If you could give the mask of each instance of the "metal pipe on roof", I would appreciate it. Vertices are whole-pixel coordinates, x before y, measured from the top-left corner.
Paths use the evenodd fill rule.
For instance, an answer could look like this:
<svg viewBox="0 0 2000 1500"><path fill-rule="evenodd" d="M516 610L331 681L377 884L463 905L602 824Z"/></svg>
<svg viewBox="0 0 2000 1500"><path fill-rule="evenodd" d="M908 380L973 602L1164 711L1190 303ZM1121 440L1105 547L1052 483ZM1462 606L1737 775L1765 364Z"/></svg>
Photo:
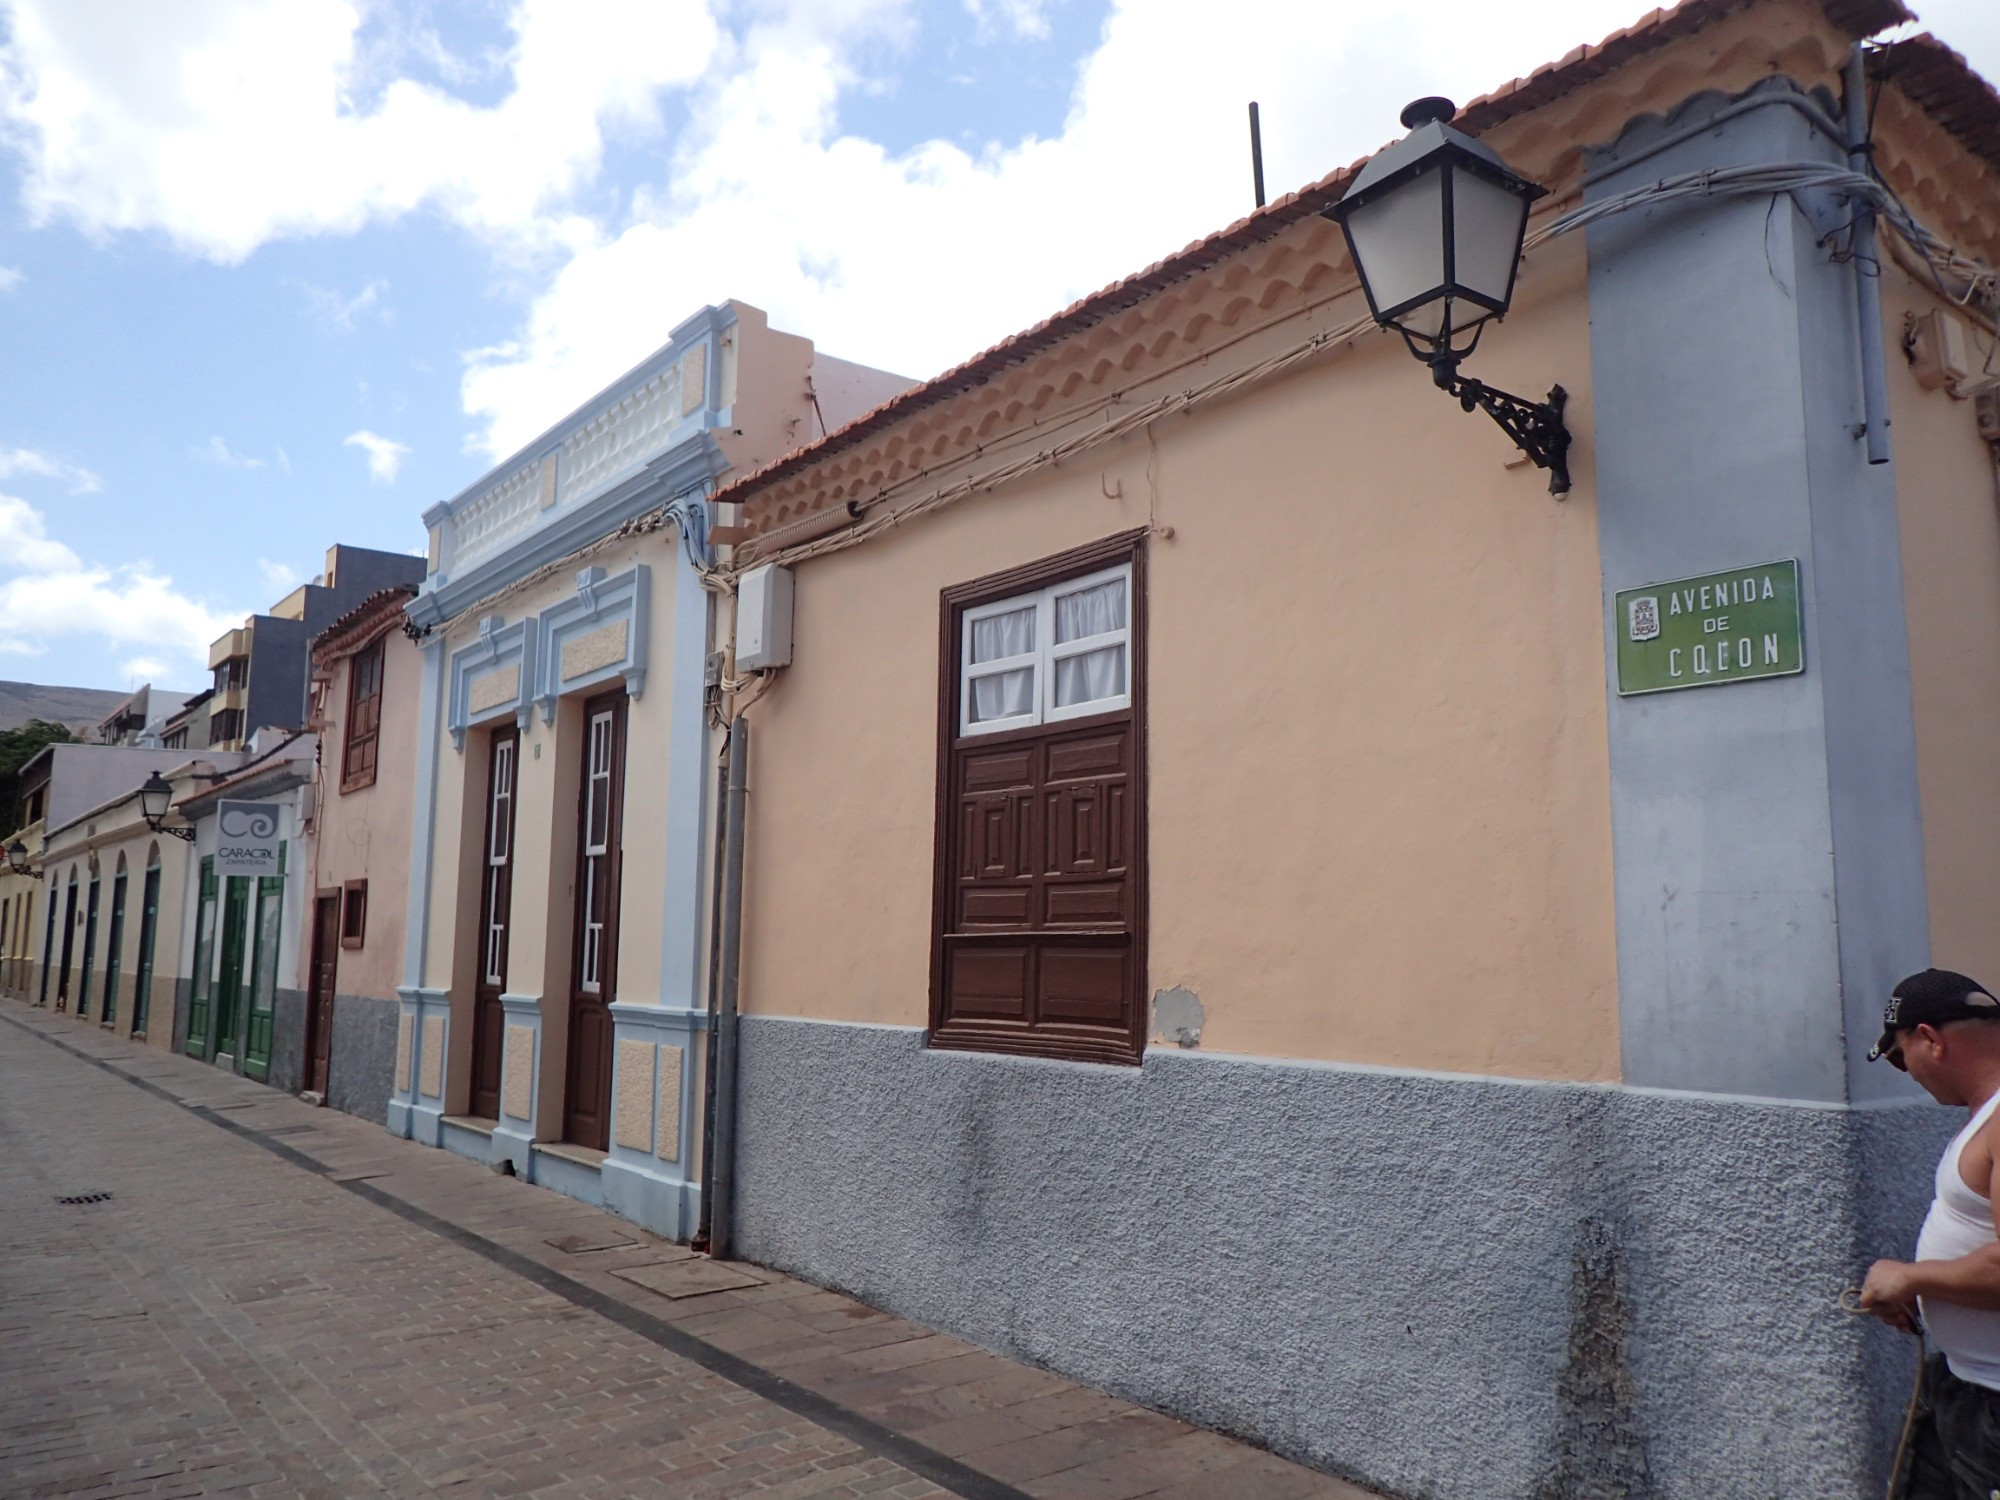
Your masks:
<svg viewBox="0 0 2000 1500"><path fill-rule="evenodd" d="M1260 125L1259 106L1256 101L1250 101L1248 107L1249 129L1253 176L1255 207L1261 210L1266 204Z"/></svg>
<svg viewBox="0 0 2000 1500"><path fill-rule="evenodd" d="M1887 464L1890 459L1888 403L1880 291L1881 266L1874 209L1866 199L1855 197L1851 263L1855 278L1860 341L1866 459L1870 465ZM1858 42L1851 49L1845 80L1846 139L1850 169L1858 173L1869 172L1871 151L1866 93L1866 65L1863 45Z"/></svg>

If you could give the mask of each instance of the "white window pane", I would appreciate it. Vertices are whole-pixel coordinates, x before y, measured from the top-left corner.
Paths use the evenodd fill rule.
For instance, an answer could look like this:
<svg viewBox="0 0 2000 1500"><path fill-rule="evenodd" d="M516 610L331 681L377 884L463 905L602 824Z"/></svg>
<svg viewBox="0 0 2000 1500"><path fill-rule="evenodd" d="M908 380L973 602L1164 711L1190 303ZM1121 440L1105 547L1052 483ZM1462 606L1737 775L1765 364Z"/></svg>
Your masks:
<svg viewBox="0 0 2000 1500"><path fill-rule="evenodd" d="M975 664L1025 654L1035 649L1035 607L1030 605L1020 609L974 620L971 625L971 662Z"/></svg>
<svg viewBox="0 0 2000 1500"><path fill-rule="evenodd" d="M1120 630L1126 626L1126 581L1122 578L1115 578L1095 586L1065 595L1058 595L1055 600L1055 642L1060 644L1090 636Z"/></svg>
<svg viewBox="0 0 2000 1500"><path fill-rule="evenodd" d="M1034 704L1034 672L1032 668L1022 668L972 679L969 685L971 697L970 722L978 723L1014 717L1032 712Z"/></svg>
<svg viewBox="0 0 2000 1500"><path fill-rule="evenodd" d="M1082 653L1058 660L1055 664L1055 705L1059 708L1122 696L1126 690L1125 648L1121 645Z"/></svg>

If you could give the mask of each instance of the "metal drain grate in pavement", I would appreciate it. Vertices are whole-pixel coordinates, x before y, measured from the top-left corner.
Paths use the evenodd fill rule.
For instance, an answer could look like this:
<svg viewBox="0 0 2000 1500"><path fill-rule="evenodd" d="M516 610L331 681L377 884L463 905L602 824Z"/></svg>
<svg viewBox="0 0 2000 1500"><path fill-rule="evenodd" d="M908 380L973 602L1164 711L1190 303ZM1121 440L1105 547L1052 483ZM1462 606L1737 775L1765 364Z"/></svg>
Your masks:
<svg viewBox="0 0 2000 1500"><path fill-rule="evenodd" d="M107 1191L57 1197L57 1202L66 1205L85 1205L109 1201L113 1195Z"/></svg>

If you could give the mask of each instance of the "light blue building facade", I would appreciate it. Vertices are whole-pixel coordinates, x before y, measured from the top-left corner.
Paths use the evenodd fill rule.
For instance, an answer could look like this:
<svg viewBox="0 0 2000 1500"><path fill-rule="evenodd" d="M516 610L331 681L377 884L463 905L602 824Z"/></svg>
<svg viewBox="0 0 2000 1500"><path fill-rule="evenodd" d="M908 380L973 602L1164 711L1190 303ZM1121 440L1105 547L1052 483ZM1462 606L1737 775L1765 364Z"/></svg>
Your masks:
<svg viewBox="0 0 2000 1500"><path fill-rule="evenodd" d="M724 474L756 468L905 382L815 353L809 341L772 330L758 310L733 302L703 309L674 329L667 345L461 493L426 512L431 570L406 614L424 653L419 702L383 707L420 716L408 919L390 1130L463 1153L622 1214L667 1237L687 1238L699 1215L701 1122L709 1012L706 964L720 659L706 496Z"/></svg>

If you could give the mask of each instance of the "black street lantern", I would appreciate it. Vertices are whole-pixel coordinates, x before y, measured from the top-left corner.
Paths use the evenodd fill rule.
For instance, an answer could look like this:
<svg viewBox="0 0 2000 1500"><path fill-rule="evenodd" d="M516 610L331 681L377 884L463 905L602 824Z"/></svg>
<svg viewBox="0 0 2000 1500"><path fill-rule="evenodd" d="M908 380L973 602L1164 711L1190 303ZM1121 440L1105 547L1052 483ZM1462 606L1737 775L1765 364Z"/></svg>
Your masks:
<svg viewBox="0 0 2000 1500"><path fill-rule="evenodd" d="M173 793L172 785L156 770L140 788L138 793L141 813L150 830L156 833L162 833L190 842L196 837L192 828L170 828L162 826L170 806Z"/></svg>
<svg viewBox="0 0 2000 1500"><path fill-rule="evenodd" d="M1430 366L1436 384L1457 398L1465 410L1484 408L1538 465L1551 471L1550 493L1561 495L1570 488L1565 456L1570 438L1560 416L1566 395L1558 385L1543 404L1527 401L1458 375L1458 363L1473 352L1488 321L1504 317L1511 301L1530 204L1547 191L1513 172L1493 150L1447 124L1455 110L1450 100L1430 96L1408 105L1400 118L1411 134L1371 159L1327 216L1340 224L1376 322L1401 334L1413 354Z"/></svg>
<svg viewBox="0 0 2000 1500"><path fill-rule="evenodd" d="M30 866L29 851L23 842L17 839L10 844L5 851L9 869L16 874L27 874Z"/></svg>

